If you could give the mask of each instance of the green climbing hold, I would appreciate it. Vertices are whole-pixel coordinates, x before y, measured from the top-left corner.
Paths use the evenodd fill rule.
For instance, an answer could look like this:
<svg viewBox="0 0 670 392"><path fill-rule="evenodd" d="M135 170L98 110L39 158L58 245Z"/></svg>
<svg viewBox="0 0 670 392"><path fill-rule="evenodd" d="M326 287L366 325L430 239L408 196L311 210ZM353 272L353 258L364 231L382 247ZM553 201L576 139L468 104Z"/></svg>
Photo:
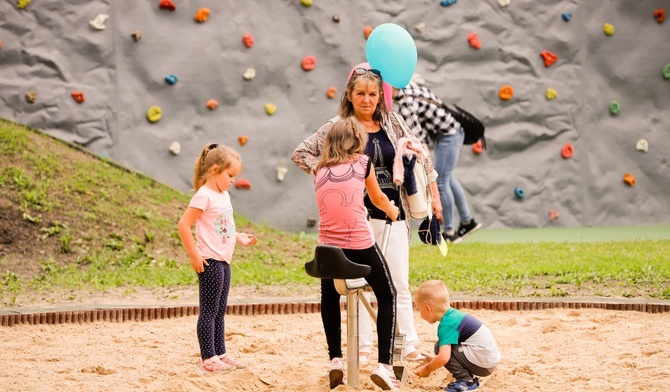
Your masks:
<svg viewBox="0 0 670 392"><path fill-rule="evenodd" d="M670 63L663 67L662 74L663 72L663 77L666 79L670 79Z"/></svg>
<svg viewBox="0 0 670 392"><path fill-rule="evenodd" d="M615 100L614 100L610 103L609 108L611 115L615 116L619 114L620 110L620 104Z"/></svg>

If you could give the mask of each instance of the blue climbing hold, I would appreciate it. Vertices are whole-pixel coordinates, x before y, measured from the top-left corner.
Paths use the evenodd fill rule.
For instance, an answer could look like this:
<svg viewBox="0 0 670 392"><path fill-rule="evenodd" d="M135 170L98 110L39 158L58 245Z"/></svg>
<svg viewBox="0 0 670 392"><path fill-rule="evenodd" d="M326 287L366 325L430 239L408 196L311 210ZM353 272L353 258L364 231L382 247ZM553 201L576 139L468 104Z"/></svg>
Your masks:
<svg viewBox="0 0 670 392"><path fill-rule="evenodd" d="M572 12L567 12L560 15L562 16L562 17L565 22L569 22L572 16Z"/></svg>
<svg viewBox="0 0 670 392"><path fill-rule="evenodd" d="M442 0L440 3L441 6L446 7L452 5L458 1L456 0Z"/></svg>
<svg viewBox="0 0 670 392"><path fill-rule="evenodd" d="M523 199L525 195L525 191L520 187L515 187L514 189L514 193L517 199Z"/></svg>
<svg viewBox="0 0 670 392"><path fill-rule="evenodd" d="M177 83L178 79L175 75L171 74L165 77L165 79L166 83L170 85L175 85L173 84Z"/></svg>

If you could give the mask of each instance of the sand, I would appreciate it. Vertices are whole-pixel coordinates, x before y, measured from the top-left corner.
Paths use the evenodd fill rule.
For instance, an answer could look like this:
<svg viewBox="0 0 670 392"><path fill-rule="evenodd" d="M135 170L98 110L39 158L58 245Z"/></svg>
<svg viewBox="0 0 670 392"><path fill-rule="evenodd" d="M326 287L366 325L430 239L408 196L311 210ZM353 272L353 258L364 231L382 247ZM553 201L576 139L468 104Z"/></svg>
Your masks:
<svg viewBox="0 0 670 392"><path fill-rule="evenodd" d="M195 366L199 353L195 332L196 317L137 322L46 325L20 325L0 328L1 353L0 386L3 391L81 390L94 391L198 391L211 390L236 391L329 391L326 374L328 361L325 340L319 314L291 314L254 316L226 315L228 351L238 359L249 364L250 368L217 375L200 375ZM489 326L498 341L503 360L494 374L482 380L481 391L666 391L670 385L670 352L670 313L657 314L589 309L556 309L521 312L468 311ZM401 391L439 391L451 380L448 372L441 368L426 379L411 375ZM435 339L435 325L428 325L415 312L415 321L421 341L420 350L429 352ZM372 365L362 367L359 388L340 386L337 391L380 391L369 379ZM343 349L346 354L346 320L343 312Z"/></svg>

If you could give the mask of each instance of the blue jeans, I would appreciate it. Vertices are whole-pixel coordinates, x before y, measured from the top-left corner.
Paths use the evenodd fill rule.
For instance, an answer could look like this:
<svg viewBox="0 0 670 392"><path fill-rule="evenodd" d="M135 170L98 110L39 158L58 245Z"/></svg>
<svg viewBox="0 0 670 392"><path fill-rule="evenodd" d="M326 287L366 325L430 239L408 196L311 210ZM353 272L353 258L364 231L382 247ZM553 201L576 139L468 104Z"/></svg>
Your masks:
<svg viewBox="0 0 670 392"><path fill-rule="evenodd" d="M472 216L468 206L466 195L461 185L453 174L453 172L458 161L459 153L464 141L464 133L462 127L455 135L438 135L435 142L435 169L438 173L437 184L443 209L443 231L453 230L455 228L454 223L454 205L458 211L461 222L467 222L471 220Z"/></svg>

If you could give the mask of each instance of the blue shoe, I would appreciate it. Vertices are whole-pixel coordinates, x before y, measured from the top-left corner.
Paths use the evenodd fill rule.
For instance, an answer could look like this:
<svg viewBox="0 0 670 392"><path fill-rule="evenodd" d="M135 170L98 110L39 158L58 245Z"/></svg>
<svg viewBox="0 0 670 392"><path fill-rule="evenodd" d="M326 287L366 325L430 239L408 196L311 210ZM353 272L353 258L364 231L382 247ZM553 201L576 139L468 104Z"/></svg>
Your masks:
<svg viewBox="0 0 670 392"><path fill-rule="evenodd" d="M448 392L458 392L476 390L479 386L479 381L476 376L472 381L458 380L449 384L443 389Z"/></svg>

